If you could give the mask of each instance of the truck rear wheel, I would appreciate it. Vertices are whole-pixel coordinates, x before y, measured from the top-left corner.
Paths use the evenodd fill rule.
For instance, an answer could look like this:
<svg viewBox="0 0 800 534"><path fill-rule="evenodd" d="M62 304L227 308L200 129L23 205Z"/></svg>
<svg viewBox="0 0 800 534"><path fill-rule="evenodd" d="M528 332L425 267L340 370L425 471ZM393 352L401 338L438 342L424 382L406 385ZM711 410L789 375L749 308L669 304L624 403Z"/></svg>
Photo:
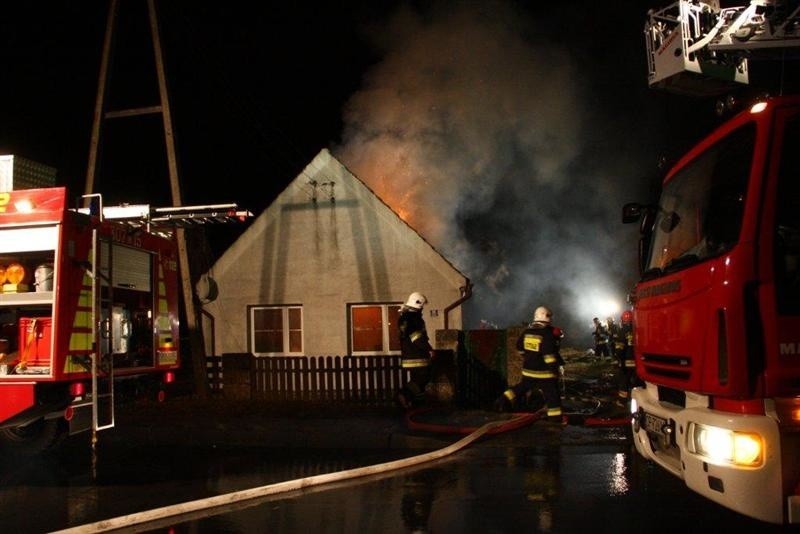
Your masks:
<svg viewBox="0 0 800 534"><path fill-rule="evenodd" d="M66 430L58 419L39 419L27 425L0 429L0 447L13 454L21 456L34 456L41 453L55 445L66 434Z"/></svg>

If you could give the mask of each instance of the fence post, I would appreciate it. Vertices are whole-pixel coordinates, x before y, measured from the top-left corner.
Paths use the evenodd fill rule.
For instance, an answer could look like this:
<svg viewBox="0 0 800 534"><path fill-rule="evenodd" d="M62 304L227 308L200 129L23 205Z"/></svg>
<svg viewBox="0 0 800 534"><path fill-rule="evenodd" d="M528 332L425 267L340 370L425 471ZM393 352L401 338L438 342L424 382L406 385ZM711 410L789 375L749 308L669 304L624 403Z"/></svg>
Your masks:
<svg viewBox="0 0 800 534"><path fill-rule="evenodd" d="M209 386L212 393L217 394L221 392L223 386L222 363L221 356L211 355L206 355L206 366Z"/></svg>
<svg viewBox="0 0 800 534"><path fill-rule="evenodd" d="M224 397L239 400L251 400L253 395L252 389L253 379L252 371L253 357L250 353L225 353L221 356L226 375L225 376L226 386L224 390Z"/></svg>

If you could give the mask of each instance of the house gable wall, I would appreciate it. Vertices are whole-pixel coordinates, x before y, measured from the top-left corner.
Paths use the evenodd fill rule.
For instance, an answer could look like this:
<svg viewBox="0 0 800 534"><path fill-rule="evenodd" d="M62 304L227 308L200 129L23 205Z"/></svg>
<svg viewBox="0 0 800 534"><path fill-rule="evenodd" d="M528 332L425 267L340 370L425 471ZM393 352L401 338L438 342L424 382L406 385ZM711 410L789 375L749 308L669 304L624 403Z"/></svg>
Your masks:
<svg viewBox="0 0 800 534"><path fill-rule="evenodd" d="M226 252L209 272L219 288L218 298L203 308L213 318L215 347L206 349L215 353L248 352L247 315L248 306L283 305L302 305L304 353L310 355L349 354L347 305L366 303L402 303L411 291L422 291L430 299L425 318L430 333L444 327L444 309L460 298L467 279L460 273L327 151L323 150ZM449 315L450 328L461 328L461 309L456 307Z"/></svg>

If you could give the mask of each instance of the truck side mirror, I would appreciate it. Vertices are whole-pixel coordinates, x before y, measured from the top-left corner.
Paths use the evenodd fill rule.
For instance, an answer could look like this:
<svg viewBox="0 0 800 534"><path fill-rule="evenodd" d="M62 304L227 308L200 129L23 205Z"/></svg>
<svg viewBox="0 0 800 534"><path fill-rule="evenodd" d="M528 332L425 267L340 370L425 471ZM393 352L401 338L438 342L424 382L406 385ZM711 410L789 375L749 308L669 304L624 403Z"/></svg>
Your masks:
<svg viewBox="0 0 800 534"><path fill-rule="evenodd" d="M622 213L622 221L624 224L633 223L641 220L640 227L640 233L638 257L638 262L639 274L642 276L646 269L652 236L652 231L657 211L656 207L652 205L645 205L638 203L628 203L623 206Z"/></svg>
<svg viewBox="0 0 800 534"><path fill-rule="evenodd" d="M622 213L622 222L625 224L636 222L640 219L643 210L643 206L638 203L628 203L623 206Z"/></svg>

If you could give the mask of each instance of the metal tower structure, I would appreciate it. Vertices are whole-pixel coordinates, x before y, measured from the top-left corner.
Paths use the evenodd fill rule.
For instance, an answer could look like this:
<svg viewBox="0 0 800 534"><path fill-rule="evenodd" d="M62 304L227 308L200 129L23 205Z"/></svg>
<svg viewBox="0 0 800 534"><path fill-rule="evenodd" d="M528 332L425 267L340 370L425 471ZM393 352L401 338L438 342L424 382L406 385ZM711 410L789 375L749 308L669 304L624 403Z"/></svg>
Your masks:
<svg viewBox="0 0 800 534"><path fill-rule="evenodd" d="M150 35L152 42L159 93L159 104L151 106L120 110L106 110L115 37L119 15L119 0L110 0L99 75L91 136L85 187L85 195L94 194L95 182L104 123L105 119L118 119L143 115L160 114L162 119L169 176L172 206L177 207L183 206L182 200L169 98L155 0L147 0L147 6ZM197 394L204 398L207 394L207 378L205 364L205 352L191 285L191 275L184 228L178 227L176 233L179 255L179 266L181 277L181 286L191 350L194 381L197 387Z"/></svg>

